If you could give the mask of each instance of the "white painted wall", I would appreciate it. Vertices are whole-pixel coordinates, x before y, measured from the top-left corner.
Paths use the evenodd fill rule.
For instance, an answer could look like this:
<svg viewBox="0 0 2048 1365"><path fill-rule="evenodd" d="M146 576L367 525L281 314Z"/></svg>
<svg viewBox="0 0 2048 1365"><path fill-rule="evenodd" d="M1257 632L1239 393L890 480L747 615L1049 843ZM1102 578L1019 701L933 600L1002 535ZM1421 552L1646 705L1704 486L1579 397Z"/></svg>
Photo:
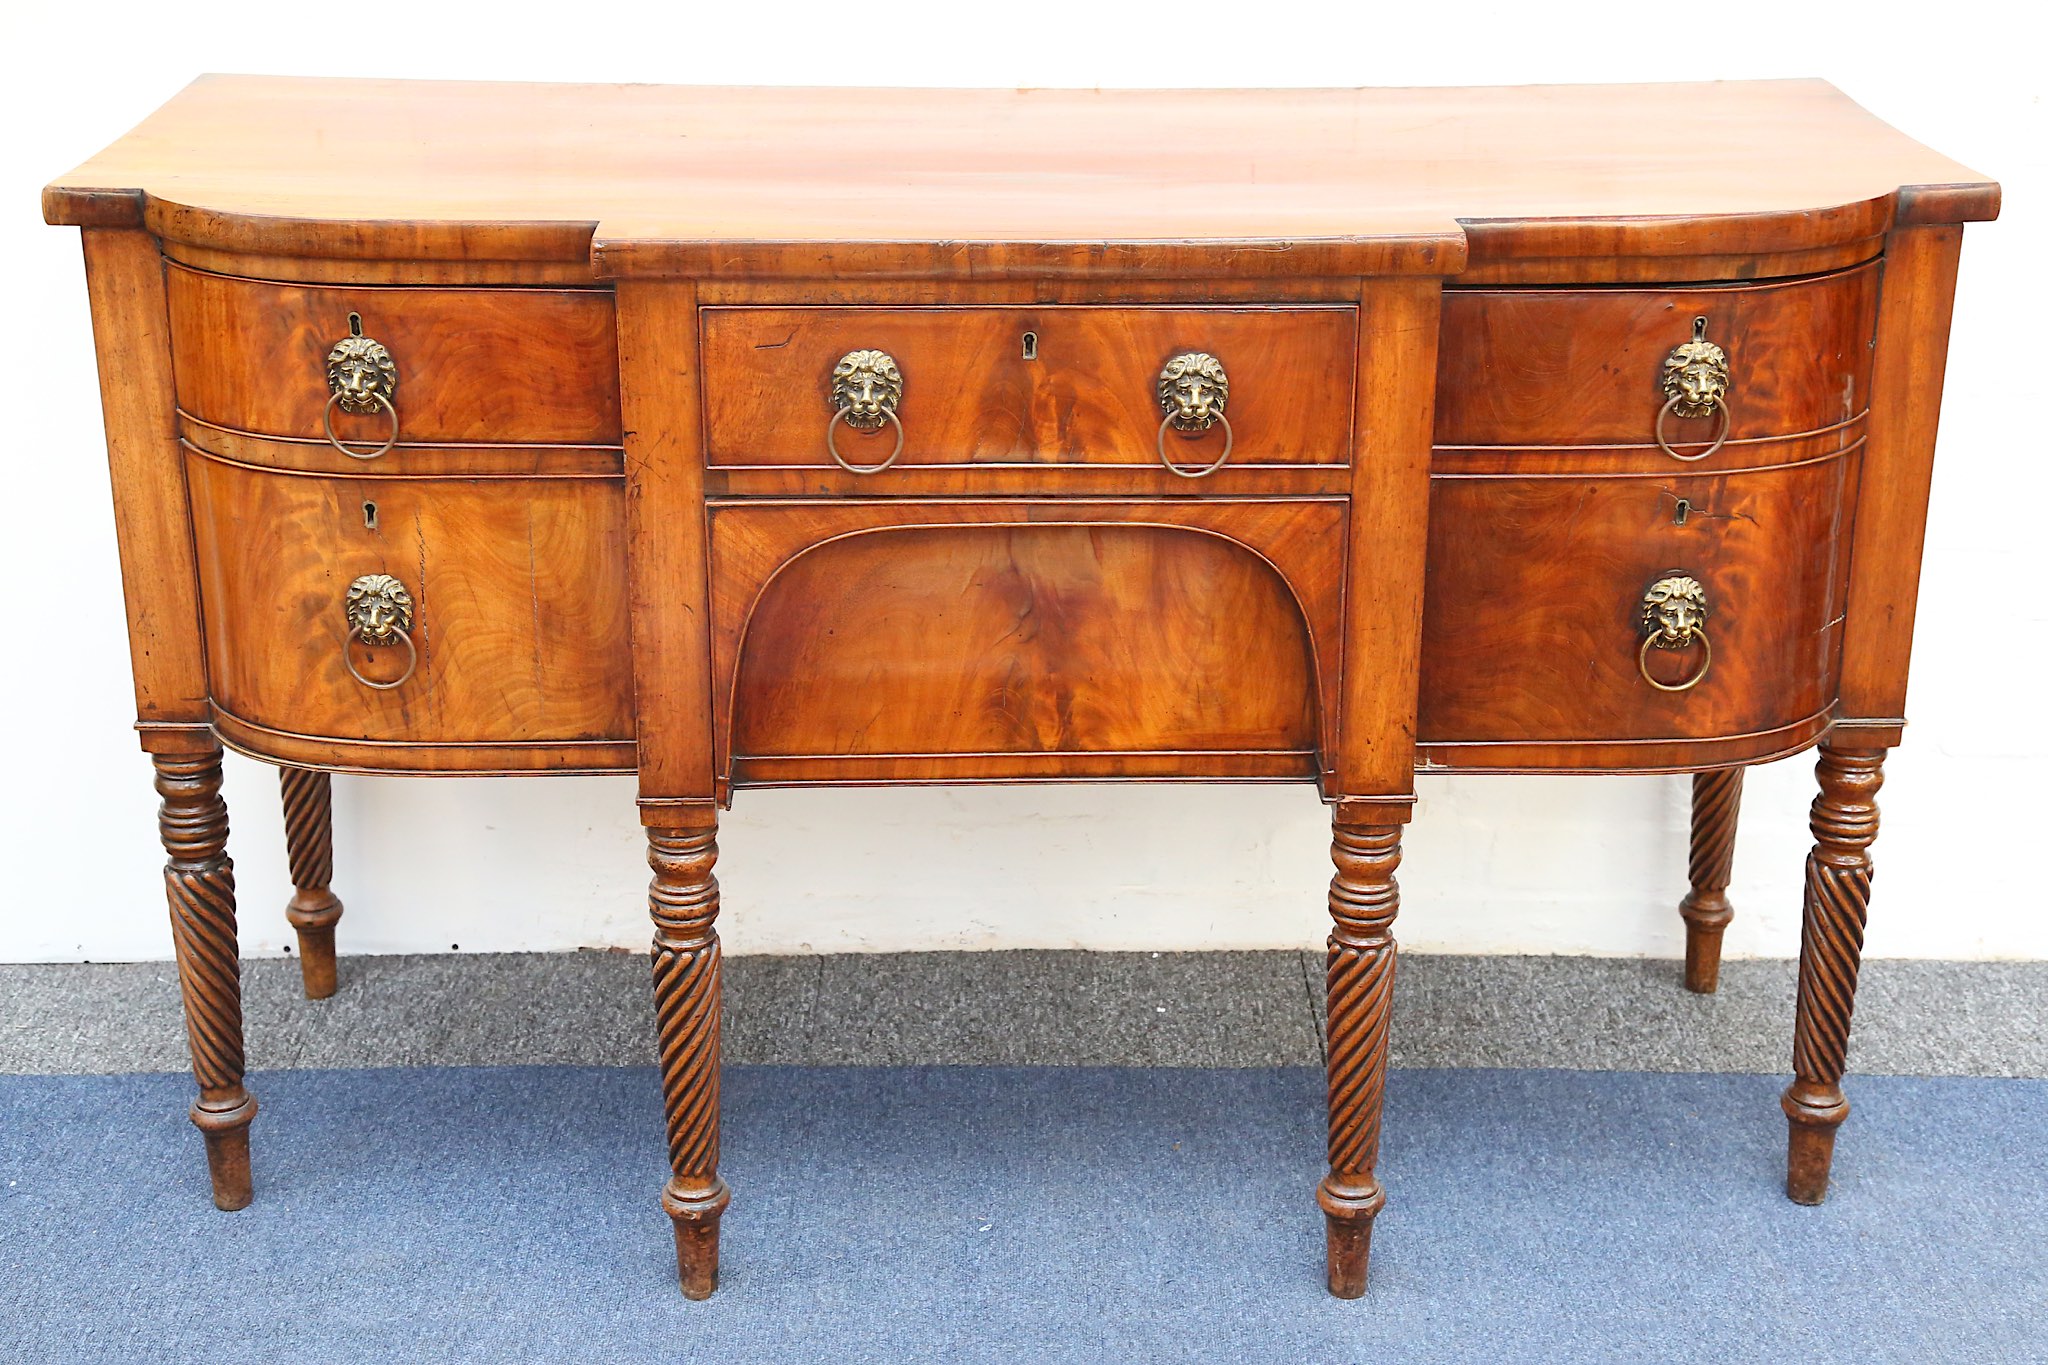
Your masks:
<svg viewBox="0 0 2048 1365"><path fill-rule="evenodd" d="M493 4L111 4L10 6L0 38L4 204L6 483L0 546L13 621L0 637L1 714L13 720L0 796L0 960L143 959L169 956L147 764L136 749L109 501L76 233L38 224L35 193L204 70L427 77L753 83L1124 85L1355 85L1827 76L1894 124L2005 183L2005 221L1968 233L1929 539L1909 742L1891 765L1870 953L1891 956L2048 958L2048 904L2038 879L2048 659L2039 548L2048 535L2048 453L2041 449L2048 262L2041 20L2024 5L1954 3L1904 26L1875 9L1730 0L1696 16L1633 2L1579 6L1568 21L1527 5L1305 6L898 0L880 5ZM1311 944L1322 936L1326 817L1307 788L1143 786L742 794L724 829L725 936L732 952L1077 946L1157 949ZM462 780L336 779L345 952L537 949L645 943L644 876L630 779ZM1427 778L1407 852L1402 940L1420 950L1678 955L1684 856L1684 779ZM1793 954L1811 763L1802 758L1753 774L1738 859L1731 955ZM287 940L281 830L270 769L231 757L227 780L249 952L276 953ZM1685 110L1672 109L1672 155L1685 154Z"/></svg>

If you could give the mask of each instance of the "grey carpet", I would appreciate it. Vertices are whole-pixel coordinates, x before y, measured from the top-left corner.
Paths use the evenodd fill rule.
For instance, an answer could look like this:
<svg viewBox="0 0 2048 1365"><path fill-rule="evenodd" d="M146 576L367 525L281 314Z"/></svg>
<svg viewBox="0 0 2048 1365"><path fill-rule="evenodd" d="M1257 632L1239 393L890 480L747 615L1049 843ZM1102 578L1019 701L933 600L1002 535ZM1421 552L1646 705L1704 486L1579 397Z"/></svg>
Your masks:
<svg viewBox="0 0 2048 1365"><path fill-rule="evenodd" d="M1286 952L1167 953L995 952L728 959L726 1052L730 1062L793 1065L1069 1065L1253 1067L1317 1065L1321 964L1315 955ZM636 953L343 957L340 994L322 1003L301 999L295 961L263 959L245 965L250 1062L258 1068L504 1065L644 1065L652 1054L647 962ZM1716 997L1687 994L1674 962L1570 957L1459 957L1411 954L1400 961L1393 1059L1401 1067L1544 1067L1674 1072L1778 1073L1788 1065L1795 971L1790 961L1728 962ZM1850 1065L1863 1074L2048 1077L2048 963L1875 961L1865 964ZM0 1073L96 1073L179 1069L186 1061L173 968L162 964L0 966Z"/></svg>
<svg viewBox="0 0 2048 1365"><path fill-rule="evenodd" d="M720 1292L707 1304L682 1301L657 1192L664 1174L657 1078L648 1068L502 1068L261 1073L255 1136L256 1203L233 1215L211 1209L186 1076L0 1077L0 1358L35 1362L638 1361L852 1365L1459 1362L1771 1362L2010 1365L2047 1360L2048 1081L1860 1077L1827 1204L1805 1209L1783 1199L1778 1076L1409 1070L1391 1077L1371 1294L1361 1302L1332 1301L1320 1288L1321 1075L1313 1069L734 1068L726 1085L723 1171L733 1187Z"/></svg>

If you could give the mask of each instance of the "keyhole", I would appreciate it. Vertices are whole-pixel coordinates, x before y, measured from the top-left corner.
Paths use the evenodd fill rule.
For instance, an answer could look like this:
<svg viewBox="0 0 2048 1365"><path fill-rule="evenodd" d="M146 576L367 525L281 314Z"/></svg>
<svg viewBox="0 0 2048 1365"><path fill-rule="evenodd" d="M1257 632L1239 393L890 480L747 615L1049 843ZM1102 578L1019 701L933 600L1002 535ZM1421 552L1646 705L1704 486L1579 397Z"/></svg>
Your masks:
<svg viewBox="0 0 2048 1365"><path fill-rule="evenodd" d="M348 315L348 321L350 336L360 338L363 334L361 315L351 311Z"/></svg>
<svg viewBox="0 0 2048 1365"><path fill-rule="evenodd" d="M1704 341L1708 323L1708 317L1701 315L1693 318L1693 341Z"/></svg>
<svg viewBox="0 0 2048 1365"><path fill-rule="evenodd" d="M1038 337L1034 331L1025 331L1022 335L1021 354L1024 361L1035 361L1038 357Z"/></svg>
<svg viewBox="0 0 2048 1365"><path fill-rule="evenodd" d="M1674 526L1686 526L1688 516L1692 506L1687 498L1679 498L1676 503L1674 518Z"/></svg>
<svg viewBox="0 0 2048 1365"><path fill-rule="evenodd" d="M378 508L375 502L366 500L362 505L365 528L374 531L378 529Z"/></svg>

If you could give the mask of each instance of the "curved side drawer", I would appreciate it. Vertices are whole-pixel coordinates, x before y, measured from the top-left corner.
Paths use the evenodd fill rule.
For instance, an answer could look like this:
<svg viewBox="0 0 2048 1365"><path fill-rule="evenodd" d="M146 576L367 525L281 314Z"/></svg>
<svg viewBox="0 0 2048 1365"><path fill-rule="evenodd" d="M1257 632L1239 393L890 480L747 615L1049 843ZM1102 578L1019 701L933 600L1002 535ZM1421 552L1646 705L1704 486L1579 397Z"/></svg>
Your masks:
<svg viewBox="0 0 2048 1365"><path fill-rule="evenodd" d="M1667 355L1692 339L1695 318L1706 318L1705 339L1723 350L1728 367L1727 436L1732 441L1823 430L1849 421L1866 409L1879 275L1876 262L1815 278L1754 284L1645 288L1448 288L1444 297L1435 429L1437 446L1546 446L1621 445L1655 448L1657 416L1667 397L1661 384ZM1718 418L1674 416L1667 424L1671 443L1690 454L1715 437Z"/></svg>
<svg viewBox="0 0 2048 1365"><path fill-rule="evenodd" d="M613 296L600 289L380 287L277 284L212 274L168 263L168 299L179 406L193 418L235 431L321 442L328 399L327 356L350 333L353 314L361 332L387 349L396 367L396 440L403 443L467 442L617 445L621 440ZM383 412L354 415L336 411L335 430L342 439L373 449L391 430Z"/></svg>
<svg viewBox="0 0 2048 1365"><path fill-rule="evenodd" d="M627 740L634 734L625 561L624 491L617 482L591 479L490 481L330 478L258 471L187 452L211 689L216 706L240 721L293 735L356 741L461 745ZM374 682L400 678L410 653L397 640L380 647L351 641L346 601L352 580L370 574L390 574L409 594L416 666L400 685L381 691L352 677L348 663Z"/></svg>
<svg viewBox="0 0 2048 1365"><path fill-rule="evenodd" d="M1437 478L1432 493L1418 736L1422 745L1587 746L1661 740L1707 740L1787 731L1826 712L1834 703L1838 669L1843 493L1850 460L1830 459L1794 467L1657 480L1634 478ZM1666 684L1680 683L1707 663L1701 649L1643 651L1645 593L1673 573L1689 576L1704 588L1712 665L1695 687L1663 692L1644 679L1642 666ZM1584 766L1562 752L1552 763L1521 757L1505 767Z"/></svg>

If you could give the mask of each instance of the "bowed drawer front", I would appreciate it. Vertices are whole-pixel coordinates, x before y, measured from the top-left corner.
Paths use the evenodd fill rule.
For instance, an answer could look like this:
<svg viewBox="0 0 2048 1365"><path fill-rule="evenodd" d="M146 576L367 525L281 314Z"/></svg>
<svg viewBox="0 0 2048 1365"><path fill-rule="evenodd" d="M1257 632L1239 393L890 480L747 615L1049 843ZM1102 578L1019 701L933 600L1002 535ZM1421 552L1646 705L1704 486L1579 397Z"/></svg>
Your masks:
<svg viewBox="0 0 2048 1365"><path fill-rule="evenodd" d="M1728 740L1715 758L1752 758L1798 746L1822 728L1835 696L1843 558L1838 536L1849 458L1837 456L1744 474L1582 478L1438 477L1433 484L1419 735L1432 760L1462 765L1572 766L1575 745L1606 743L1614 766L1626 765L1632 743L1643 766L1666 766L1647 742Z"/></svg>
<svg viewBox="0 0 2048 1365"><path fill-rule="evenodd" d="M403 745L536 745L630 740L634 733L624 552L625 494L618 481L595 479L476 480L297 476L254 470L195 452L186 459L205 621L206 656L216 708L233 721L286 735ZM351 590L364 579L382 579L385 619L366 618ZM431 751L400 757L392 767L432 766Z"/></svg>
<svg viewBox="0 0 2048 1365"><path fill-rule="evenodd" d="M963 308L706 308L702 314L706 455L712 466L831 467L826 429L844 403L834 398L833 372L845 356L881 351L901 378L895 407L902 447L893 465L1108 464L1158 469L1162 452L1187 469L1199 469L1217 460L1230 440L1230 466L1342 464L1349 460L1357 312L1352 306L1184 307L1047 306ZM1166 428L1159 394L1162 372L1177 356L1210 355L1222 367L1228 394L1211 429L1184 433ZM831 436L847 462L870 467L889 455L899 430L887 421L867 433L841 419Z"/></svg>
<svg viewBox="0 0 2048 1365"><path fill-rule="evenodd" d="M1679 455L1695 456L1722 437L1714 463L1731 466L1760 462L1744 443L1842 427L1867 409L1879 273L1874 263L1817 278L1689 288L1519 289L1446 289L1436 406L1436 443L1441 447L1647 446L1655 454L1659 433ZM1704 368L1720 367L1723 395L1700 402L1701 357L1680 351L1696 339L1708 345Z"/></svg>
<svg viewBox="0 0 2048 1365"><path fill-rule="evenodd" d="M167 280L179 406L191 419L235 432L323 443L328 430L360 454L390 443L540 443L617 446L621 439L613 294L601 289L374 287L275 284L208 273L170 264ZM383 402L367 390L360 402L334 402L328 364L341 342L371 342L366 387L391 388Z"/></svg>

